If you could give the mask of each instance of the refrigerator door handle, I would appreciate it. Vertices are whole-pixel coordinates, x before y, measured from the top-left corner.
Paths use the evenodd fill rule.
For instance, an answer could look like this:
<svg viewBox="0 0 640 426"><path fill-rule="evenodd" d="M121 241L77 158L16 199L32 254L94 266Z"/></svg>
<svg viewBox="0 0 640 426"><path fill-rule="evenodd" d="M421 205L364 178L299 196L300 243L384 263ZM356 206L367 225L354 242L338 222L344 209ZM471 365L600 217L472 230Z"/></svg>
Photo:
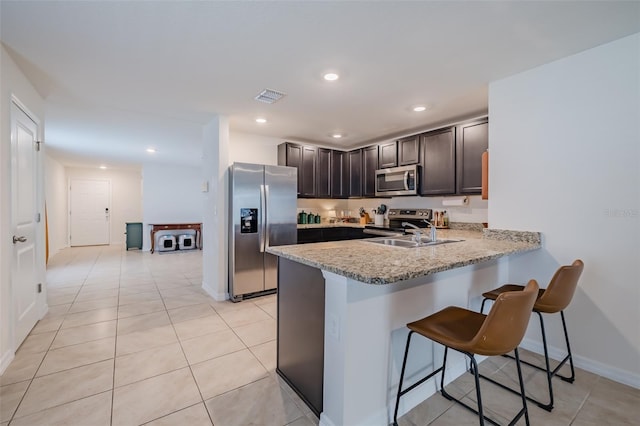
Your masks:
<svg viewBox="0 0 640 426"><path fill-rule="evenodd" d="M265 185L261 184L260 187L260 208L258 229L259 237L259 250L261 253L265 251L265 233L266 211L266 192Z"/></svg>
<svg viewBox="0 0 640 426"><path fill-rule="evenodd" d="M271 232L271 228L269 218L268 206L269 192L269 185L264 185L265 200L263 208L264 214L264 231L265 229L264 236L264 250L270 246L270 239L269 237Z"/></svg>

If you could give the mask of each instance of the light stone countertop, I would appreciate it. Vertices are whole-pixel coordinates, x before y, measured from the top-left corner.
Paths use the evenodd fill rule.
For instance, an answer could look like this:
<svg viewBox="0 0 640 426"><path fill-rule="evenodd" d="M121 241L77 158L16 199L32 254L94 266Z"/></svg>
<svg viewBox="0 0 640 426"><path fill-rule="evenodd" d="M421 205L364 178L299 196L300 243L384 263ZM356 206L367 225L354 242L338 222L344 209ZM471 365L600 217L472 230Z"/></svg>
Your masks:
<svg viewBox="0 0 640 426"><path fill-rule="evenodd" d="M482 232L463 230L438 230L438 239L461 239L465 241L414 248L405 248L372 243L365 239L271 247L266 250L273 254L307 265L331 272L369 284L389 284L500 258L507 255L535 250L541 248L541 235L536 232L527 232L487 229Z"/></svg>

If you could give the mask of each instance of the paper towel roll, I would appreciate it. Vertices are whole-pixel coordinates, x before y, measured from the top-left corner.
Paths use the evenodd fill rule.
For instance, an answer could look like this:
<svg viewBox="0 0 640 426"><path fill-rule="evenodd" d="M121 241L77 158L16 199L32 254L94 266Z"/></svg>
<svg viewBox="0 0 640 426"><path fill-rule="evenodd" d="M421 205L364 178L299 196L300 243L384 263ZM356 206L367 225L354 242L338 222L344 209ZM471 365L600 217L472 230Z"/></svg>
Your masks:
<svg viewBox="0 0 640 426"><path fill-rule="evenodd" d="M451 198L447 198L443 199L443 203L442 201L443 206L464 206L468 205L468 197L464 196L465 197Z"/></svg>

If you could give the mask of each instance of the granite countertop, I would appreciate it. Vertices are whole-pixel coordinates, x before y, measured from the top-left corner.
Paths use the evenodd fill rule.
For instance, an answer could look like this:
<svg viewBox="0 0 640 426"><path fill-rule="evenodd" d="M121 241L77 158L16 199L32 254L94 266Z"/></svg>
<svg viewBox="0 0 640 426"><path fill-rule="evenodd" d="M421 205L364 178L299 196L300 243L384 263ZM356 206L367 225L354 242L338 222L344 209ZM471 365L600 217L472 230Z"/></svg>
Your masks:
<svg viewBox="0 0 640 426"><path fill-rule="evenodd" d="M266 250L271 253L297 262L328 271L369 284L389 284L491 260L512 254L535 250L541 247L541 233L533 232L513 231L486 229L482 232L470 230L450 230L438 230L438 239L461 239L465 241L414 248L406 248L390 246L369 242L365 239L271 247Z"/></svg>

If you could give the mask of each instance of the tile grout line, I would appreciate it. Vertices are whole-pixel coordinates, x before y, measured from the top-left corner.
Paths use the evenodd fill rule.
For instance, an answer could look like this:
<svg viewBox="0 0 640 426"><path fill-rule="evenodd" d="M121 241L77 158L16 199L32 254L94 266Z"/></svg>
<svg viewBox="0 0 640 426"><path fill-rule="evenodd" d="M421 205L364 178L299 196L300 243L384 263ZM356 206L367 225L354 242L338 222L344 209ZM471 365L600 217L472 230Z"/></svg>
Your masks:
<svg viewBox="0 0 640 426"><path fill-rule="evenodd" d="M33 377L29 381L27 388L22 396L13 413L7 425L13 422L17 413L34 381L35 381L37 373L40 369L50 351L51 346L57 337L60 330L61 330L62 322L60 326L55 332L54 337L50 343L47 350L45 351L45 355L39 363L35 371ZM77 297L77 295L82 287L84 286L85 279L79 289L74 298L74 301ZM29 415L36 414L36 413L44 411L44 409L28 414ZM68 313L64 315L66 319ZM43 375L42 378L48 375ZM17 353L20 348L18 348ZM48 408L53 408L52 406ZM73 301L71 305L74 303ZM94 264L95 266L95 261ZM63 322L64 324L64 319ZM68 401L71 402L73 401Z"/></svg>

